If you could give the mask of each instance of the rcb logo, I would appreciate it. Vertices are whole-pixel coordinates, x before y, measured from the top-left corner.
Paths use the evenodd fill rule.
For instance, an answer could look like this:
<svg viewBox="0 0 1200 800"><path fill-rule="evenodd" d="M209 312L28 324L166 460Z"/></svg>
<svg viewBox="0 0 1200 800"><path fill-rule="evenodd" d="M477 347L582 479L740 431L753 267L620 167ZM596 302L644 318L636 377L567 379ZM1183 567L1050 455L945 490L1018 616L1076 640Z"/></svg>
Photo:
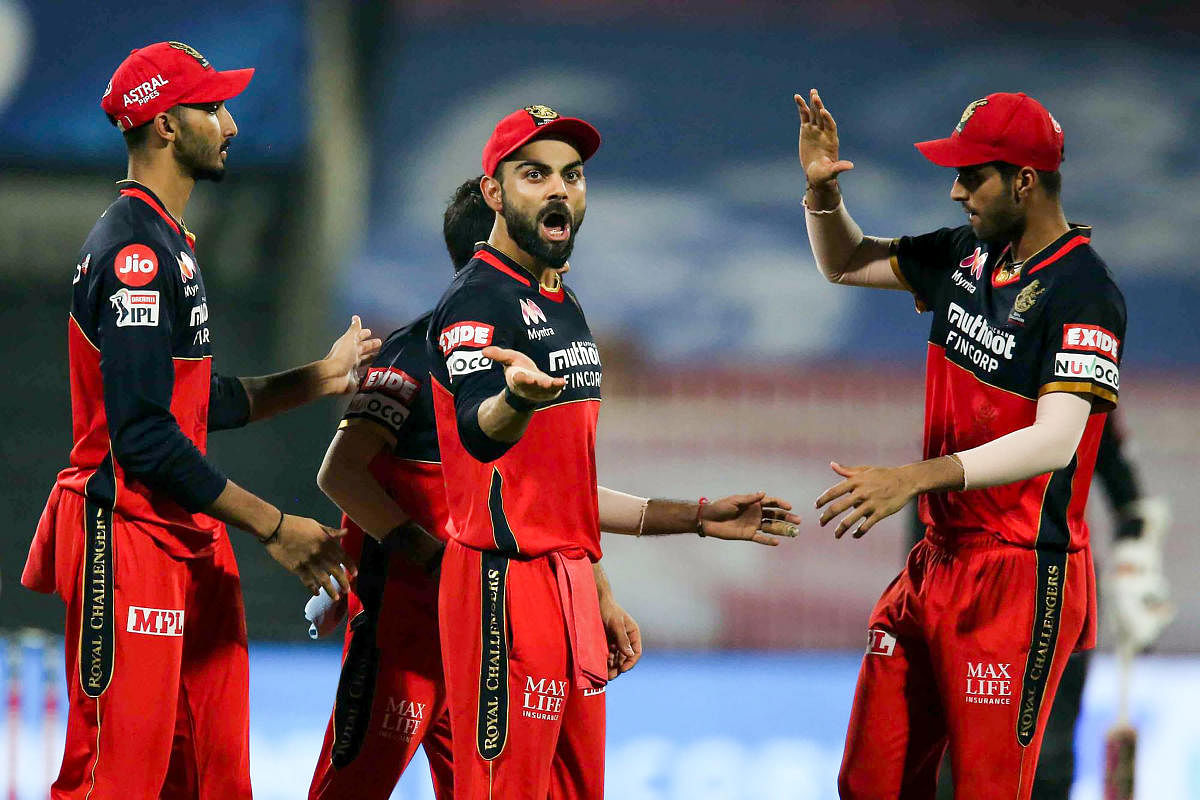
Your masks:
<svg viewBox="0 0 1200 800"><path fill-rule="evenodd" d="M531 117L537 126L543 125L560 117L560 114L551 107L544 105L531 105L524 109Z"/></svg>
<svg viewBox="0 0 1200 800"><path fill-rule="evenodd" d="M211 67L210 63L205 57L192 47L184 43L176 41L169 41L168 45L173 48L182 51L186 53L198 61L203 68L207 69Z"/></svg>
<svg viewBox="0 0 1200 800"><path fill-rule="evenodd" d="M971 118L979 107L989 104L986 98L971 102L965 109L955 129L956 132L961 133L967 123Z"/></svg>
<svg viewBox="0 0 1200 800"><path fill-rule="evenodd" d="M1018 314L1022 314L1030 310L1045 291L1045 289L1040 287L1040 282L1035 280L1023 289L1016 297L1013 307L1013 311Z"/></svg>

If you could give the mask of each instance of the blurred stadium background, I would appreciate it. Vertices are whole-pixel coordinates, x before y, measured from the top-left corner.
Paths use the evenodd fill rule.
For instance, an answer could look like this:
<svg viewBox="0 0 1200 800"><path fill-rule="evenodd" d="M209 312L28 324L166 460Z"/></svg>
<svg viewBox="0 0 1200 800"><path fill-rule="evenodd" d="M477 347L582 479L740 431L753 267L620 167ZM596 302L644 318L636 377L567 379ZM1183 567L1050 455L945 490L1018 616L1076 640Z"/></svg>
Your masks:
<svg viewBox="0 0 1200 800"><path fill-rule="evenodd" d="M251 375L319 357L353 311L384 332L431 306L451 272L440 239L440 212L454 185L479 172L478 152L494 121L514 107L542 102L597 123L606 143L589 167L590 211L569 275L601 341L607 373L599 452L601 481L616 489L686 498L765 488L807 508L831 479L827 461L900 463L919 455L923 346L927 326L903 295L836 290L816 276L804 233L792 92L818 85L842 127L844 155L859 165L844 181L848 203L865 230L885 236L959 224L948 173L924 163L910 142L946 134L967 102L994 90L1025 90L1046 103L1066 129L1065 204L1073 219L1095 224L1095 244L1116 272L1130 308L1123 403L1147 491L1168 498L1175 516L1166 560L1180 615L1136 674L1140 798L1200 798L1200 726L1193 701L1200 684L1200 604L1196 604L1200 455L1200 281L1192 239L1200 203L1200 153L1192 143L1200 122L1200 14L1187 4L1015 3L998 10L956 0L854 2L531 0L514 5L463 0L160 3L0 0L0 344L10 390L1 396L4 539L0 540L2 675L10 703L0 730L0 784L11 798L42 796L61 743L61 604L18 587L19 571L43 501L71 443L64 324L77 248L124 173L123 145L97 106L109 74L129 49L162 39L184 39L221 68L258 67L248 91L229 105L240 127L224 184L199 186L188 209L214 310L211 325L220 371ZM610 691L609 796L624 798L831 798L867 613L905 554L904 520L898 514L862 541L835 542L808 515L802 538L775 549L691 540L608 540L606 563L619 599L641 622L649 655ZM337 646L304 640L303 589L236 532L252 641L252 763L259 798L297 798L306 789L336 680ZM212 455L236 480L296 513L336 518L313 479L340 410L326 403L211 442ZM1100 798L1099 743L1115 711L1112 661L1102 655L1090 680L1079 739L1081 800ZM1099 489L1091 507L1100 569L1112 526ZM427 798L427 778L415 768L396 797Z"/></svg>

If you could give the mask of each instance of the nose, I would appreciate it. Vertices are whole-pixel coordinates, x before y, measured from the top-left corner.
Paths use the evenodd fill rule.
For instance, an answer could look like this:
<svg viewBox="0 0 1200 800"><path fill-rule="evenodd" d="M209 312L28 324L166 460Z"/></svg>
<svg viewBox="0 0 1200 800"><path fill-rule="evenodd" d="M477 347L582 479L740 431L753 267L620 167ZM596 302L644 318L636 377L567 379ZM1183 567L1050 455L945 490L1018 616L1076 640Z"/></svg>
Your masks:
<svg viewBox="0 0 1200 800"><path fill-rule="evenodd" d="M952 185L950 196L953 201L959 202L963 202L969 199L970 194L957 178Z"/></svg>
<svg viewBox="0 0 1200 800"><path fill-rule="evenodd" d="M238 132L237 126L226 105L222 104L220 118L222 136L227 139L235 137Z"/></svg>
<svg viewBox="0 0 1200 800"><path fill-rule="evenodd" d="M568 196L568 188L565 178L560 174L554 174L547 182L547 195L549 199L566 199Z"/></svg>

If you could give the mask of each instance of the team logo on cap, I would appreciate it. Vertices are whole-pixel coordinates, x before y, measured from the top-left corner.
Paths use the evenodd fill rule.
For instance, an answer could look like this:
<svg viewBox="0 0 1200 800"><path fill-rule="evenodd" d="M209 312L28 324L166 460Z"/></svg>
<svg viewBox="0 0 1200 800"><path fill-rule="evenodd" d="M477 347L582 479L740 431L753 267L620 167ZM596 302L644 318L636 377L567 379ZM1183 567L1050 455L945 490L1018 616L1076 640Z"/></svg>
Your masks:
<svg viewBox="0 0 1200 800"><path fill-rule="evenodd" d="M531 105L524 109L531 117L537 126L541 126L560 117L560 114L551 107L544 105Z"/></svg>
<svg viewBox="0 0 1200 800"><path fill-rule="evenodd" d="M170 41L166 44L173 48L185 52L199 62L202 67L206 69L211 68L210 62L200 53L190 46L184 43L176 41Z"/></svg>
<svg viewBox="0 0 1200 800"><path fill-rule="evenodd" d="M981 99L971 102L965 109L955 129L956 133L961 133L967 123L975 113L979 107L989 104L987 99Z"/></svg>
<svg viewBox="0 0 1200 800"><path fill-rule="evenodd" d="M107 97L112 91L113 85L111 77L108 82L105 90L102 97Z"/></svg>

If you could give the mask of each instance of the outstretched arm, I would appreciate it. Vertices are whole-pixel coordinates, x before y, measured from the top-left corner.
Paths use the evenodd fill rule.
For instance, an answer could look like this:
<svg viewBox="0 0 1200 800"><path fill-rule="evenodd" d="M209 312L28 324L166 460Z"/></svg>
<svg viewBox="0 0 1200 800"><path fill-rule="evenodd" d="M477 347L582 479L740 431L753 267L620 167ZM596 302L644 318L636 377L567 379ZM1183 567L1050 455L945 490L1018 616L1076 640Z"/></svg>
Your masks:
<svg viewBox="0 0 1200 800"><path fill-rule="evenodd" d="M477 412L478 428L488 438L498 442L513 443L518 441L525 431L534 412L539 405L556 399L567 385L563 377L554 378L540 371L529 357L518 351L494 346L483 348L482 355L504 366L505 389L481 402Z"/></svg>
<svg viewBox="0 0 1200 800"><path fill-rule="evenodd" d="M1063 392L1051 392L1038 399L1035 423L979 446L954 454L893 468L865 466L847 468L833 462L833 470L844 479L821 495L816 502L816 508L826 507L820 519L822 526L844 512L850 511L837 525L834 535L839 538L858 523L853 536L859 538L878 522L902 508L915 496L922 493L983 488L1011 483L1061 469L1070 463L1082 437L1092 406L1091 400L1084 396Z"/></svg>
<svg viewBox="0 0 1200 800"><path fill-rule="evenodd" d="M800 93L794 95L800 118L799 155L808 182L804 200L806 225L817 266L827 281L840 284L902 290L908 289L893 269L890 259L892 240L865 236L846 210L839 187L838 175L853 169L853 163L839 158L839 142L836 122L822 102L817 90L812 89L808 103Z"/></svg>
<svg viewBox="0 0 1200 800"><path fill-rule="evenodd" d="M248 398L250 411L249 422L265 419L328 395L353 393L358 385L357 370L370 363L379 350L382 342L377 338L371 338L371 330L363 328L359 316L354 316L348 329L336 340L325 358L283 372L257 377L239 377Z"/></svg>
<svg viewBox="0 0 1200 800"><path fill-rule="evenodd" d="M683 501L638 497L602 487L598 487L600 526L605 532L633 535L665 535L691 533L727 540L749 541L770 546L778 545L778 536L796 537L801 518L790 512L792 505L778 498L768 497L764 492L726 497L712 502Z"/></svg>

